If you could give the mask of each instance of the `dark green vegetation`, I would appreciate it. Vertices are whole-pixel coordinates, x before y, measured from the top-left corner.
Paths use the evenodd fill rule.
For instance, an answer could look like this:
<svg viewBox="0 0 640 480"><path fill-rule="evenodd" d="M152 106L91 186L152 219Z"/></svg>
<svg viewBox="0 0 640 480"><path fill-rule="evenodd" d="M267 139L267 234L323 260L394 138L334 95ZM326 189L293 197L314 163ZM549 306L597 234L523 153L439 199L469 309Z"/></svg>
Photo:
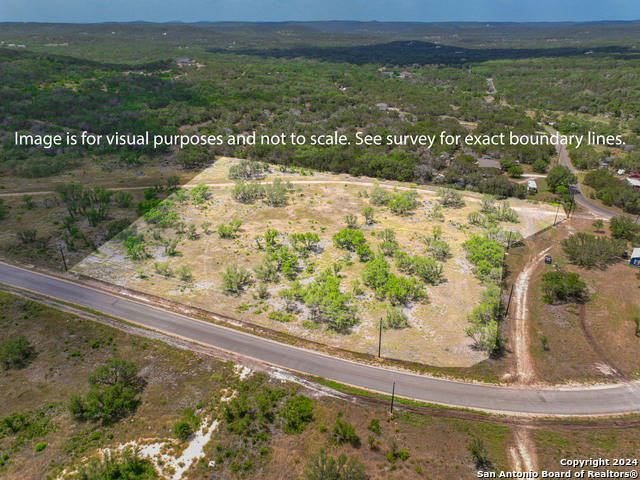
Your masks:
<svg viewBox="0 0 640 480"><path fill-rule="evenodd" d="M356 403L328 396L255 372L241 381L233 364L175 348L156 340L138 337L12 296L0 294L0 333L12 339L19 329L39 354L25 368L4 372L0 392L0 474L5 478L56 478L65 468L79 468L77 477L88 480L160 478L159 469L132 447L108 453L99 459L97 450L145 439L166 439L167 454L180 453L190 434L214 416L221 420L205 448L203 459L195 462L182 478L201 480L213 477L267 479L272 478L316 480L333 479L400 478L407 479L472 477L477 468L510 469L509 450L515 445L511 427L492 424L489 416L482 421L439 417L437 408L426 415L403 412L399 409L389 418L387 405ZM639 448L637 429L598 430L591 428L585 434L572 425L570 430L536 430L536 445L541 467L551 469L557 462L556 455L572 456L571 444L581 451L601 455L613 448L628 457ZM139 407L124 419L110 424L74 420L65 406L71 395L86 393L86 381L113 383L115 378L129 385L141 376L148 383L139 395ZM48 374L48 386L37 380ZM124 362L112 362L113 357L128 359Z"/></svg>
<svg viewBox="0 0 640 480"><path fill-rule="evenodd" d="M552 271L543 273L541 287L545 301L550 303L558 301L584 301L587 296L587 290L585 282L581 280L578 274L559 271Z"/></svg>
<svg viewBox="0 0 640 480"><path fill-rule="evenodd" d="M626 212L634 214L640 213L640 201L636 190L626 181L615 177L606 170L593 170L586 174L583 182L595 190L593 197L599 199L604 204L609 206L613 205L623 209Z"/></svg>
<svg viewBox="0 0 640 480"><path fill-rule="evenodd" d="M626 242L621 240L604 236L596 236L586 233L580 232L562 241L562 245L565 253L571 263L584 267L603 267L614 262L621 257L626 246Z"/></svg>
<svg viewBox="0 0 640 480"><path fill-rule="evenodd" d="M286 170L296 166L397 180L443 183L500 197L529 195L524 184L513 181L523 173L549 172L550 180L537 199L567 198L564 188L570 178L558 174L553 147L435 144L431 150L421 145L223 145L152 149L141 145L21 147L14 145L13 132L37 134L73 133L116 134L244 134L252 131L269 136L293 132L308 137L339 131L352 137L356 131L384 137L417 134L495 134L509 129L526 135L541 130L544 121L555 122L562 133L622 134L627 144L638 144L638 55L632 48L640 37L639 23L599 24L505 25L329 22L291 23L265 25L204 23L196 25L64 25L2 24L0 40L28 47L0 47L0 111L0 171L7 179L2 186L26 192L34 189L28 178L38 178L41 186L63 184L57 196L0 199L0 221L10 225L11 235L0 242L3 255L62 269L60 243L71 265L125 228L133 217L147 214L152 221L172 223L161 200L178 185L222 154L278 164ZM284 205L290 192L286 185L266 186L249 183L265 175L260 162L243 163L232 172L237 200L245 203ZM604 170L586 174L585 181L603 203L637 213L639 193ZM571 155L578 166L593 169L609 154L612 169L638 170L640 155L630 148L607 149L583 147ZM399 191L379 200L397 215L410 215L415 207L410 197ZM109 190L125 180L153 188L130 192ZM145 256L144 241L132 235L130 256ZM477 161L482 154L499 161L501 168L479 168ZM498 92L488 93L487 77L492 77ZM191 62L179 65L174 59L187 56ZM91 184L99 172L100 188ZM85 188L65 186L75 182ZM154 180L145 182L151 170Z"/></svg>
<svg viewBox="0 0 640 480"><path fill-rule="evenodd" d="M98 367L88 379L90 389L84 398L77 396L72 396L68 407L72 416L79 420L98 420L108 424L118 420L134 410L139 402L137 395L143 389L144 381L137 376L137 368L133 363L119 359L109 359L105 364Z"/></svg>
<svg viewBox="0 0 640 480"><path fill-rule="evenodd" d="M4 369L21 368L25 367L35 355L35 350L28 340L23 335L15 338L4 341L0 344L0 363Z"/></svg>

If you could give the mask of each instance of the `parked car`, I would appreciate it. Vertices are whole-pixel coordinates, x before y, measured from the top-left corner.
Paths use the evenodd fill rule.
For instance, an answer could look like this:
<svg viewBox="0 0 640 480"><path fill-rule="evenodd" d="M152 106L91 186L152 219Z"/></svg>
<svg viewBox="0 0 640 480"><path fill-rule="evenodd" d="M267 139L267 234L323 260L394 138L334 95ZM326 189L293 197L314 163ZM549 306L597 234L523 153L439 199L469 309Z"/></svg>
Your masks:
<svg viewBox="0 0 640 480"><path fill-rule="evenodd" d="M552 262L552 258L549 254L545 255L544 259L546 264L551 264Z"/></svg>

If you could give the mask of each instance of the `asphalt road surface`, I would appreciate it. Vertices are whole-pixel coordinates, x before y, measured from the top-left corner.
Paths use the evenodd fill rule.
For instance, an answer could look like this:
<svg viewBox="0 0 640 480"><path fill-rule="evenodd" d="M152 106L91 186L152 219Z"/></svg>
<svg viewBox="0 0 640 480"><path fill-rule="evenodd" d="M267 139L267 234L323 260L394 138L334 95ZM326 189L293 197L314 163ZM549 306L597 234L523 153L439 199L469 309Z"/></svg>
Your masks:
<svg viewBox="0 0 640 480"><path fill-rule="evenodd" d="M576 203L592 213L595 217L609 220L617 215L617 214L591 201L581 193L579 184L570 185L570 190ZM558 145L556 148L559 156L559 164L565 166L573 173L577 175L577 171L571 161L566 146L562 145ZM546 129L552 133L556 133L556 131L550 128Z"/></svg>
<svg viewBox="0 0 640 480"><path fill-rule="evenodd" d="M417 375L356 363L308 350L298 348L184 316L148 305L95 290L78 284L0 263L0 283L25 289L113 316L171 335L222 349L288 369L383 393L390 393L394 381L396 395L428 402L491 411L530 414L559 415L586 415L615 414L640 410L640 383L619 384L598 388L583 387L564 390L553 389L511 388L453 381Z"/></svg>

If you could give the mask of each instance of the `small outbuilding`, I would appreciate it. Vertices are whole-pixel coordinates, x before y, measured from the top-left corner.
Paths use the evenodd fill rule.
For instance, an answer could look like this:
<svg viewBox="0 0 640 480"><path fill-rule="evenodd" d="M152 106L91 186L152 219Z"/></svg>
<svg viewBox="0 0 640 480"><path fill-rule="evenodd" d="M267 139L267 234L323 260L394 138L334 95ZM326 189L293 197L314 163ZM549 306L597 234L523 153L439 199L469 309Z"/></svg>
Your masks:
<svg viewBox="0 0 640 480"><path fill-rule="evenodd" d="M633 249L630 259L629 264L630 265L640 268L640 248L637 247Z"/></svg>
<svg viewBox="0 0 640 480"><path fill-rule="evenodd" d="M640 180L639 180L636 178L626 178L627 182L633 187L636 188L640 188Z"/></svg>

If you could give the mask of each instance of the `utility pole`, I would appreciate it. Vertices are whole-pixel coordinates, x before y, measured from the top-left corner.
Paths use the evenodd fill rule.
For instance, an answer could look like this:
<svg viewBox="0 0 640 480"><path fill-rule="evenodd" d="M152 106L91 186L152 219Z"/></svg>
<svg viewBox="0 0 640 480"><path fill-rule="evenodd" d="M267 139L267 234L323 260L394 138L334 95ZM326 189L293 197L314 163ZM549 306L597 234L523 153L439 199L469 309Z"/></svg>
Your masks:
<svg viewBox="0 0 640 480"><path fill-rule="evenodd" d="M381 344L382 332L383 328L382 319L380 319L379 332L379 337L378 354L378 358L382 357L381 356Z"/></svg>
<svg viewBox="0 0 640 480"><path fill-rule="evenodd" d="M555 226L557 221L557 218L559 210L560 203L558 203L558 204L555 216L553 225Z"/></svg>
<svg viewBox="0 0 640 480"><path fill-rule="evenodd" d="M64 268L65 272L68 270L66 261L62 247L60 247L60 251L62 258Z"/></svg>
<svg viewBox="0 0 640 480"><path fill-rule="evenodd" d="M512 284L509 296L508 301L505 312L505 318L508 313L513 292L514 286L514 284Z"/></svg>
<svg viewBox="0 0 640 480"><path fill-rule="evenodd" d="M507 250L511 249L510 248L511 237L512 235L512 231L509 231L508 241Z"/></svg>
<svg viewBox="0 0 640 480"><path fill-rule="evenodd" d="M393 410L395 393L395 380L393 383L392 391L392 395L390 409L390 413L393 414Z"/></svg>

